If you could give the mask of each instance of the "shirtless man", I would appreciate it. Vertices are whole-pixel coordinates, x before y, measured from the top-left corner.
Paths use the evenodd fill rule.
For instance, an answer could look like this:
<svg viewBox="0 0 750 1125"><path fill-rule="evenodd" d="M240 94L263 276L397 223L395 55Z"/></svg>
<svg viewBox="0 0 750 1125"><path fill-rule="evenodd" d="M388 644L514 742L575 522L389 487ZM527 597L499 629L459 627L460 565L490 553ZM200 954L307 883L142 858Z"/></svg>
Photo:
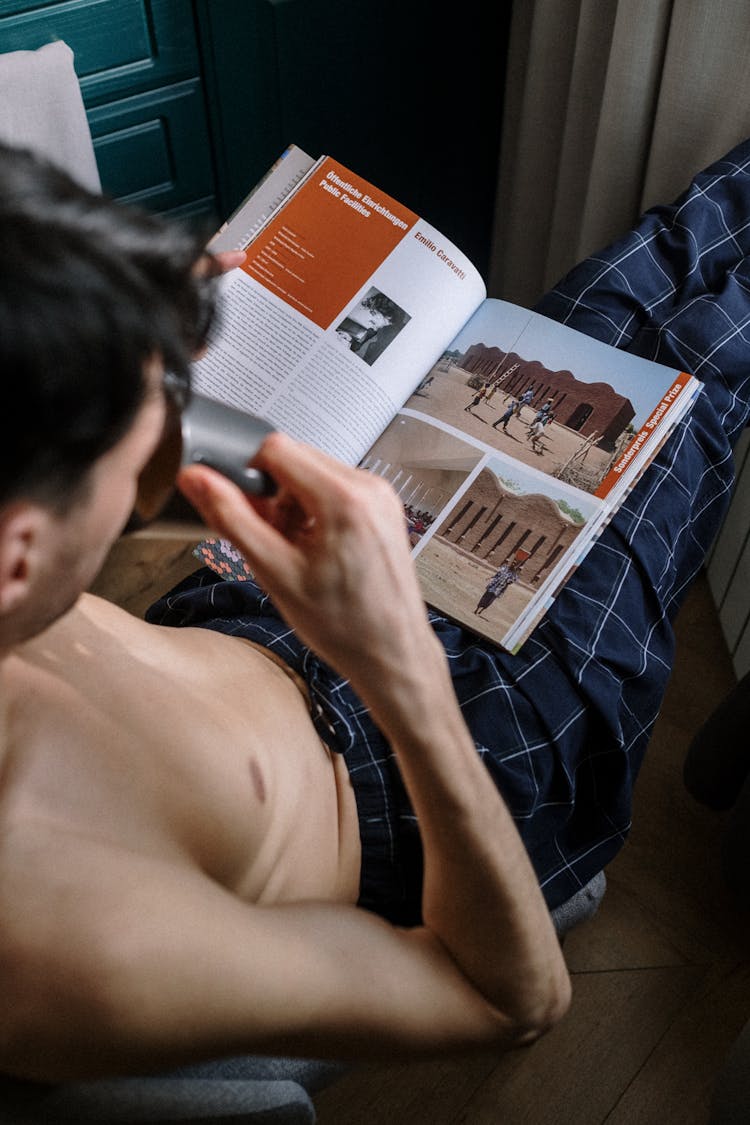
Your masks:
<svg viewBox="0 0 750 1125"><path fill-rule="evenodd" d="M703 391L518 654L507 654L423 607L408 554L401 507L383 481L337 464L279 434L267 440L256 463L280 484L277 496L251 505L230 483L203 466L182 473L181 487L209 524L243 551L259 581L227 581L204 568L161 599L144 623L82 594L131 509L139 475L159 439L166 407L162 368L184 378L205 324L202 278L190 278L200 251L150 219L139 220L4 152L0 164L0 370L15 387L0 416L0 989L3 1009L0 1070L43 1079L152 1070L195 1059L250 1052L339 1058L528 1042L560 1017L569 1002L569 983L550 917L615 856L629 833L632 787L662 700L673 658L672 619L715 538L732 491L732 445L750 419L750 379L745 326L750 319L750 142L702 174L674 206L650 210L630 235L584 263L544 298L539 311L592 335L698 375Z"/></svg>
<svg viewBox="0 0 750 1125"><path fill-rule="evenodd" d="M133 507L140 475L159 443L167 410L164 371L184 380L209 319L211 270L189 236L83 192L35 160L4 150L0 160L0 368L11 387L3 409L0 493L0 1070L41 1081L148 1071L209 1057L263 1052L321 1057L423 1052L492 1043L508 1047L529 1042L561 1018L569 1003L569 981L550 915L515 824L475 749L452 690L445 653L431 630L409 556L401 505L381 479L349 469L278 433L267 440L257 462L278 482L277 494L252 506L233 484L203 466L184 470L179 484L209 525L232 537L301 639L351 682L395 753L419 822L425 862L420 926L398 927L357 906L362 858L355 798L344 758L322 742L293 673L252 643L202 628L159 628L85 592Z"/></svg>

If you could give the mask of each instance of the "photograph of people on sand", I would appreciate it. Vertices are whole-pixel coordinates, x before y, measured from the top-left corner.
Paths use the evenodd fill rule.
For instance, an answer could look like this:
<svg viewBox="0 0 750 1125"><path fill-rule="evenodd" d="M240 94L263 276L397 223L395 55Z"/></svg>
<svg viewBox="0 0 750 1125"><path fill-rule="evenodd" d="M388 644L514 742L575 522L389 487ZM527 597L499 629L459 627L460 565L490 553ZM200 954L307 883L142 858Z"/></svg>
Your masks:
<svg viewBox="0 0 750 1125"><path fill-rule="evenodd" d="M425 601L451 606L451 617L496 640L515 621L584 526L586 520L600 509L599 501L531 468L471 445L452 432L412 415L400 415L373 447L361 466L389 480L402 500Z"/></svg>
<svg viewBox="0 0 750 1125"><path fill-rule="evenodd" d="M528 327L529 311L510 305L501 319L492 305L488 311L482 306L430 371L405 406L459 428L467 435L547 474L593 493L663 395L669 391L675 373L666 368L655 374L654 365L537 316ZM661 376L663 388L654 384Z"/></svg>

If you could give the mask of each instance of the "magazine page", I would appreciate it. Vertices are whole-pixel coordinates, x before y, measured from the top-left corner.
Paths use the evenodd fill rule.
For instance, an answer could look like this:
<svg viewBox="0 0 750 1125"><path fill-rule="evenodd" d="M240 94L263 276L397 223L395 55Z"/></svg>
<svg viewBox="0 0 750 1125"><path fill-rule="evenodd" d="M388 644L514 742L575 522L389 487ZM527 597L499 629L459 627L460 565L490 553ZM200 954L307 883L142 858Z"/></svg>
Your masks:
<svg viewBox="0 0 750 1125"><path fill-rule="evenodd" d="M214 253L224 251L245 249L283 202L310 172L316 161L296 145L291 144L287 148L214 236L207 247Z"/></svg>
<svg viewBox="0 0 750 1125"><path fill-rule="evenodd" d="M305 440L351 464L357 463L483 300L486 290L480 274L460 251L420 217L328 157L293 192L250 243L246 263L224 278L219 322L205 356L193 367L196 390L263 417L300 440Z"/></svg>
<svg viewBox="0 0 750 1125"><path fill-rule="evenodd" d="M403 500L425 600L461 623L516 652L677 421L691 405L701 383L688 375L625 353L522 308L488 298L453 341L361 463L390 480Z"/></svg>

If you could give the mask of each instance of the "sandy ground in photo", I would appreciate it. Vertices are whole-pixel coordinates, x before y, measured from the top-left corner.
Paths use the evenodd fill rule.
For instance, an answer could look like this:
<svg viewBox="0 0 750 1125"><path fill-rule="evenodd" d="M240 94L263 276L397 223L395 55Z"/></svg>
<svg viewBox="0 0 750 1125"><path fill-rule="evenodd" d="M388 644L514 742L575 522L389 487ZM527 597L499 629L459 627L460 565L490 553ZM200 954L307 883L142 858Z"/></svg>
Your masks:
<svg viewBox="0 0 750 1125"><path fill-rule="evenodd" d="M425 601L458 622L497 641L505 634L533 596L533 591L521 581L507 588L481 616L474 615L473 611L491 576L505 559L499 558L496 564L489 566L458 551L448 544L434 536L415 560Z"/></svg>
<svg viewBox="0 0 750 1125"><path fill-rule="evenodd" d="M522 407L522 420L514 415L509 422L507 432L503 432L502 428L493 429L492 425L505 411L507 394L500 388L488 403L482 401L468 413L464 409L471 401L475 391L467 385L468 373L453 365L447 372L437 372L431 386L414 398L413 406L428 415L438 417L462 429L468 434L487 443L523 463L552 474L579 449L585 440L582 435L566 428L555 421L545 428L542 440L543 449L541 453L536 452L527 438L527 430L538 409L527 406ZM609 454L596 448L590 448L582 464L586 470L601 472L609 462Z"/></svg>

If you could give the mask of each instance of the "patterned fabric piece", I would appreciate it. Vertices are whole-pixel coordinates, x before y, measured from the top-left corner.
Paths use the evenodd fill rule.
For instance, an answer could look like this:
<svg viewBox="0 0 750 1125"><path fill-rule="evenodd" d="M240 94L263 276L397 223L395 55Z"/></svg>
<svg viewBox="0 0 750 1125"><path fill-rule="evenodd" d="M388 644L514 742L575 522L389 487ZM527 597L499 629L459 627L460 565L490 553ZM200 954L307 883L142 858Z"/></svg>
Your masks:
<svg viewBox="0 0 750 1125"><path fill-rule="evenodd" d="M513 813L551 908L570 898L614 857L629 834L633 788L671 671L674 641L671 623L721 524L733 485L732 445L750 416L750 144L746 142L697 177L687 192L673 205L649 210L626 237L580 264L538 304L539 312L616 346L693 373L706 384L689 417L679 425L518 655L506 654L434 612L430 618L446 652L459 702L480 754ZM242 634L273 648L306 678L327 722L329 743L346 757L357 797L363 841L362 905L401 922L415 922L419 916L420 854L417 828L388 747L349 686L302 646L252 580L226 581L204 569L154 606L149 619L166 624L197 625Z"/></svg>
<svg viewBox="0 0 750 1125"><path fill-rule="evenodd" d="M243 556L229 540L218 538L209 538L199 542L193 553L197 558L223 578L239 581L245 581L253 577L249 566Z"/></svg>
<svg viewBox="0 0 750 1125"><path fill-rule="evenodd" d="M492 593L497 596L504 592L510 585L518 581L518 574L506 565L502 565L489 582L487 586L487 591Z"/></svg>

